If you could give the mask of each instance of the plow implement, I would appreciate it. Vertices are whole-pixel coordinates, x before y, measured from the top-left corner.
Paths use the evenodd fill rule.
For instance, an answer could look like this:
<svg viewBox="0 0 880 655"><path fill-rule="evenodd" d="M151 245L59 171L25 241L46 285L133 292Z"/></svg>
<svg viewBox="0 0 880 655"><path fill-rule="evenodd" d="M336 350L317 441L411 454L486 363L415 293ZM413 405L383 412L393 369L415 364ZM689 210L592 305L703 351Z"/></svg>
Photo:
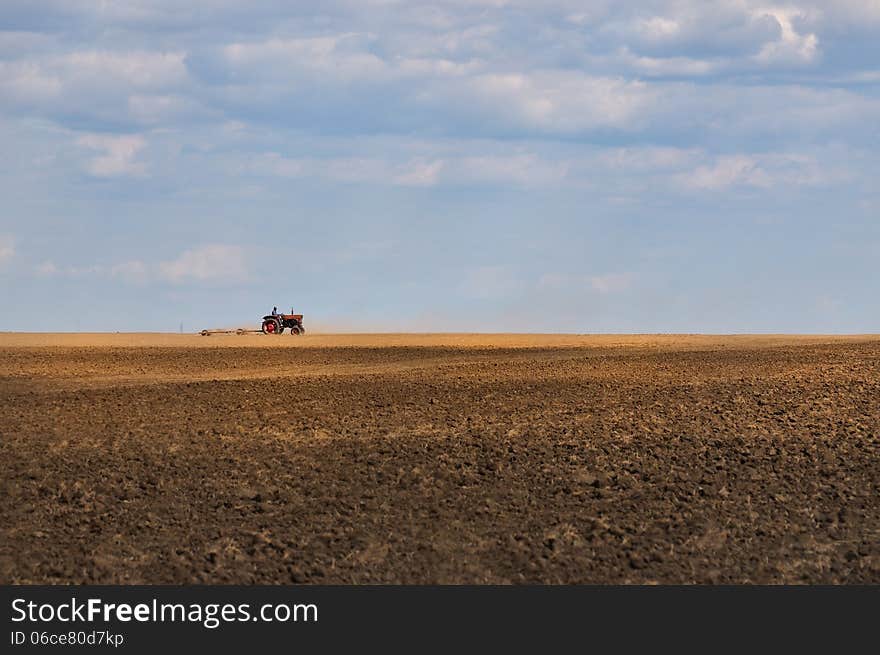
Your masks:
<svg viewBox="0 0 880 655"><path fill-rule="evenodd" d="M209 336L215 334L235 334L240 335L256 333L262 333L262 330L251 330L238 328L240 329L205 329L198 332L202 336Z"/></svg>

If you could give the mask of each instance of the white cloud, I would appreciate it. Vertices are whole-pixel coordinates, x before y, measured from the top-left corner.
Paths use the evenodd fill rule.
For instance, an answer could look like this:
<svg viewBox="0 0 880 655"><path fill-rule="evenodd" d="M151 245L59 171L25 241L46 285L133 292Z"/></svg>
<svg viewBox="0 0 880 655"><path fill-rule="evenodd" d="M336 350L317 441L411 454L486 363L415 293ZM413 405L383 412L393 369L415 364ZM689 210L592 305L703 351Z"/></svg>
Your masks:
<svg viewBox="0 0 880 655"><path fill-rule="evenodd" d="M0 235L0 265L4 264L9 261L14 257L16 252L15 247L15 239L10 235Z"/></svg>
<svg viewBox="0 0 880 655"><path fill-rule="evenodd" d="M635 21L635 31L647 40L656 41L664 41L677 38L682 33L682 26L678 20L667 18L660 16L654 16L650 18L640 18Z"/></svg>
<svg viewBox="0 0 880 655"><path fill-rule="evenodd" d="M17 60L0 61L0 87L12 94L21 101L46 102L67 94L70 101L83 100L77 96L82 94L121 95L126 96L128 92L156 90L177 87L188 79L184 53L89 51L74 51L61 54L26 57Z"/></svg>
<svg viewBox="0 0 880 655"><path fill-rule="evenodd" d="M145 174L146 169L145 164L135 159L138 154L146 145L145 139L139 135L123 135L119 136L94 134L87 134L76 139L78 145L104 153L90 159L86 166L86 170L92 175L98 177L136 176Z"/></svg>
<svg viewBox="0 0 880 655"><path fill-rule="evenodd" d="M494 120L512 127L541 130L551 133L573 133L603 127L631 129L640 124L643 111L649 108L653 93L644 82L619 78L596 77L577 72L565 71L539 71L530 73L497 73L480 75L470 78L465 88L450 87L450 100L457 98L462 106L484 112Z"/></svg>
<svg viewBox="0 0 880 655"><path fill-rule="evenodd" d="M482 66L480 61L455 62L441 57L439 58L402 58L394 63L403 74L423 76L444 76L459 77L479 71Z"/></svg>
<svg viewBox="0 0 880 655"><path fill-rule="evenodd" d="M74 265L61 267L57 266L52 260L46 260L35 267L34 271L38 276L43 277L61 276L71 278L95 277L107 275L111 270L100 264Z"/></svg>
<svg viewBox="0 0 880 655"><path fill-rule="evenodd" d="M675 179L686 188L705 190L721 190L737 186L753 187L767 189L782 185L797 186L815 186L834 181L841 177L839 172L824 173L814 158L808 155L771 153L755 155L743 154L720 156L710 163L698 167L690 172L677 175Z"/></svg>
<svg viewBox="0 0 880 655"><path fill-rule="evenodd" d="M238 42L226 46L222 50L233 75L245 72L262 77L283 77L298 74L328 75L338 80L358 80L385 75L390 71L385 61L360 47L365 36L356 34L339 34L341 35L288 39L274 38L260 42L246 43Z"/></svg>
<svg viewBox="0 0 880 655"><path fill-rule="evenodd" d="M73 266L69 267L64 271L66 275L73 277L100 276L106 274L107 270L103 265L97 264L91 264L93 265L77 266Z"/></svg>
<svg viewBox="0 0 880 655"><path fill-rule="evenodd" d="M247 278L247 265L244 249L239 246L226 244L208 244L186 250L173 260L149 263L138 259L133 259L110 263L78 264L59 266L52 260L47 260L34 267L34 273L40 277L93 278L116 279L127 283L142 284L151 281L161 280L177 283L183 283L189 281L232 281Z"/></svg>
<svg viewBox="0 0 880 655"><path fill-rule="evenodd" d="M393 181L395 184L403 186L415 186L422 187L433 186L437 184L441 173L445 164L443 160L436 160L430 161L419 158L410 162L404 166L404 170L394 176Z"/></svg>
<svg viewBox="0 0 880 655"><path fill-rule="evenodd" d="M673 0L668 2L644 3L640 6L621 2L619 10L613 12L597 25L597 31L607 37L610 43L623 45L638 53L661 57L687 56L689 52L701 52L738 60L758 50L761 45L775 38L779 30L778 25L763 14L753 14L755 2L751 0L718 0L708 3L697 0Z"/></svg>
<svg viewBox="0 0 880 655"><path fill-rule="evenodd" d="M604 295L605 294L616 293L628 290L632 285L636 276L632 273L608 273L603 275L589 277L591 287L597 292Z"/></svg>
<svg viewBox="0 0 880 655"><path fill-rule="evenodd" d="M184 52L118 51L76 50L57 54L20 52L19 58L0 62L0 107L7 105L19 113L49 117L63 124L68 122L81 123L86 119L117 125L121 122L154 124L196 103L193 86L186 86L188 75Z"/></svg>
<svg viewBox="0 0 880 655"><path fill-rule="evenodd" d="M537 281L537 288L539 292L564 292L568 294L584 291L591 291L603 295L623 292L631 288L636 279L636 274L629 272L614 272L597 275L572 274L556 272L544 273Z"/></svg>
<svg viewBox="0 0 880 655"><path fill-rule="evenodd" d="M26 61L0 61L0 95L8 99L27 105L54 101L60 94L62 90L62 82L58 77L44 70L37 63Z"/></svg>
<svg viewBox="0 0 880 655"><path fill-rule="evenodd" d="M251 157L245 164L231 163L232 169L261 178L266 176L357 184L436 188L477 187L531 189L592 189L608 197L615 196L635 201L644 192L665 194L688 190L722 191L736 186L767 190L777 187L819 187L851 180L853 175L838 148L812 149L801 152L742 153L718 155L700 148L681 148L658 146L603 147L566 145L548 148L539 143L530 143L528 148L500 140L462 141L409 141L379 140L364 151L381 153L388 158L367 157L287 158L275 152Z"/></svg>
<svg viewBox="0 0 880 655"><path fill-rule="evenodd" d="M624 48L618 55L620 62L637 73L649 77L665 76L700 77L717 72L725 66L726 62L722 61L715 61L681 56L665 57L661 58L637 55Z"/></svg>
<svg viewBox="0 0 880 655"><path fill-rule="evenodd" d="M696 163L704 156L702 152L695 148L684 148L653 146L638 146L634 147L611 148L603 149L597 156L598 163L604 168L631 173L642 173L665 172L682 168Z"/></svg>
<svg viewBox="0 0 880 655"><path fill-rule="evenodd" d="M345 33L329 36L233 43L224 47L220 65L228 76L225 97L235 104L294 111L322 96L335 97L369 90L397 101L401 112L428 112L431 116L463 114L471 121L490 122L503 128L532 129L559 135L602 127L631 128L654 97L649 87L641 81L619 77L590 75L569 68L559 69L505 64L496 49L488 53L493 59L467 58L463 60L449 58L437 50L419 57L393 50L378 56L368 49L379 37L366 33ZM708 71L711 65L681 57L667 62L642 58L638 67L658 75L671 68L683 73ZM375 98L371 98L362 109L374 110Z"/></svg>
<svg viewBox="0 0 880 655"><path fill-rule="evenodd" d="M158 271L155 265L151 266L139 260L130 260L107 265L101 264L82 264L59 266L52 260L45 260L33 269L38 277L50 277L57 276L69 278L100 277L121 279L127 282L144 282L156 276Z"/></svg>
<svg viewBox="0 0 880 655"><path fill-rule="evenodd" d="M204 281L213 280L239 280L247 277L247 268L244 250L240 246L221 244L208 244L193 249L187 250L174 260L160 263L159 268L160 275L167 280L176 283L192 280Z"/></svg>
<svg viewBox="0 0 880 655"><path fill-rule="evenodd" d="M416 187L489 185L533 187L556 185L565 181L569 168L569 162L547 160L533 153L516 152L507 154L475 156L462 154L430 158L418 156L398 162L388 159L347 157L318 159L312 158L286 158L277 153L267 153L253 158L243 168L257 174L291 178L316 178L348 183L383 184Z"/></svg>
<svg viewBox="0 0 880 655"><path fill-rule="evenodd" d="M714 190L726 188L735 185L744 185L768 188L771 183L769 175L759 164L756 158L748 155L721 156L717 161L710 165L701 166L681 179L685 185L693 188Z"/></svg>
<svg viewBox="0 0 880 655"><path fill-rule="evenodd" d="M814 33L800 34L794 29L793 20L804 16L804 12L800 9L772 7L755 10L754 14L757 18L768 16L773 18L778 24L780 28L780 35L779 39L765 44L756 56L757 60L763 63L781 62L786 63L811 63L818 55L818 37Z"/></svg>
<svg viewBox="0 0 880 655"><path fill-rule="evenodd" d="M40 276L50 276L54 275L58 273L58 269L55 264L51 260L47 260L35 267L35 272Z"/></svg>

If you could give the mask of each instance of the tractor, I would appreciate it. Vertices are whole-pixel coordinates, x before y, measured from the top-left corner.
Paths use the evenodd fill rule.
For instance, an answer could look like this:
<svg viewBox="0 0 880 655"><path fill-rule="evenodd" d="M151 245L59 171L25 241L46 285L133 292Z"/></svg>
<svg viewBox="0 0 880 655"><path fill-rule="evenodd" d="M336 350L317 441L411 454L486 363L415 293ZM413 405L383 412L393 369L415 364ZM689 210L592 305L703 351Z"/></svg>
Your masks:
<svg viewBox="0 0 880 655"><path fill-rule="evenodd" d="M305 329L302 322L303 314L280 314L274 313L263 317L262 325L261 329L264 334L282 334L287 327L292 335L300 335L305 333Z"/></svg>

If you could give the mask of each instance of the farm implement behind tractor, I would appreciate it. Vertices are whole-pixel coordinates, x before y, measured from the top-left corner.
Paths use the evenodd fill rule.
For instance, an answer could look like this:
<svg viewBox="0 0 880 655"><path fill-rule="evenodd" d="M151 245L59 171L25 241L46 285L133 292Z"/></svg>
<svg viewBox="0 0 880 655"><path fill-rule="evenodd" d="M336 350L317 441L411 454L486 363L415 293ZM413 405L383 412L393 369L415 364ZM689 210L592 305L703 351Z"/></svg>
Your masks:
<svg viewBox="0 0 880 655"><path fill-rule="evenodd" d="M253 333L272 334L280 334L284 333L285 329L289 329L292 335L300 335L305 334L305 329L303 325L303 314L280 314L274 313L263 317L260 330L250 330L241 328L235 329L208 329L202 330L198 333L203 336L209 336L213 334L236 334L240 335Z"/></svg>

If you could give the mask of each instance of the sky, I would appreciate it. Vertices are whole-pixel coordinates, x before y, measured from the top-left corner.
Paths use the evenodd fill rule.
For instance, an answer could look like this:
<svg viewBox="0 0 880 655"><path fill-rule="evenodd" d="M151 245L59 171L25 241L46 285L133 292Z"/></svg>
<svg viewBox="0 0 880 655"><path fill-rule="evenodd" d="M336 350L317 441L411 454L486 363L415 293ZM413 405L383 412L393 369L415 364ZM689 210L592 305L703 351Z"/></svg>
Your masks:
<svg viewBox="0 0 880 655"><path fill-rule="evenodd" d="M463 0L417 1L145 0L2 0L0 9L0 331L185 331L254 324L275 305L304 314L307 328L343 331L668 332L879 332L880 321L880 0L780 3L740 0L547 1Z"/></svg>

